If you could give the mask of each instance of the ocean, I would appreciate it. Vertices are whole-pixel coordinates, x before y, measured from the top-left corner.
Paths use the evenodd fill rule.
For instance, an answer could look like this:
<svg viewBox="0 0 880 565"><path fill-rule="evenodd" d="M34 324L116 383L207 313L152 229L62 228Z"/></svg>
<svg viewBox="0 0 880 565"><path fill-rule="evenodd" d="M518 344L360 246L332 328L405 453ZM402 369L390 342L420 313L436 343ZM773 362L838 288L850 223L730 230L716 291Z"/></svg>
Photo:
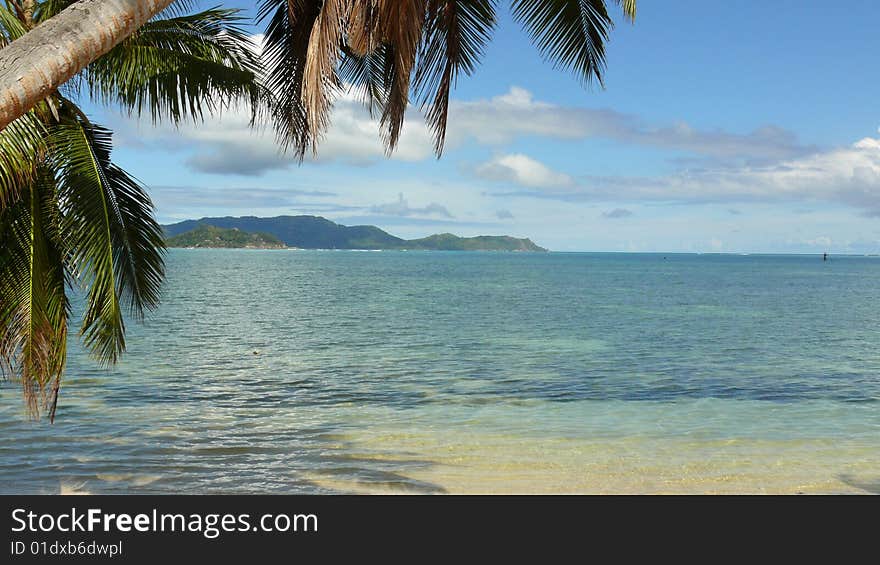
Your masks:
<svg viewBox="0 0 880 565"><path fill-rule="evenodd" d="M127 354L109 370L94 363L73 338L55 425L28 420L17 384L0 384L0 492L7 493L854 493L880 492L880 257L802 256L563 253L386 252L170 249L162 306L143 324L129 323Z"/></svg>

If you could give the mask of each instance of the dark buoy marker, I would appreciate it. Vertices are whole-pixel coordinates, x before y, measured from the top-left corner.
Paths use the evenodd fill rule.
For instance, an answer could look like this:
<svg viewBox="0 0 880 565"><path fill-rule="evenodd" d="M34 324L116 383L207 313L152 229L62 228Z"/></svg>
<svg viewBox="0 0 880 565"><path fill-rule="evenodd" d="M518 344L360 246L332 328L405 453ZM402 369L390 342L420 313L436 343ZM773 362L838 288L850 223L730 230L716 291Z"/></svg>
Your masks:
<svg viewBox="0 0 880 565"><path fill-rule="evenodd" d="M826 252L824 253L823 254L823 261L827 261L828 259L828 253Z"/></svg>

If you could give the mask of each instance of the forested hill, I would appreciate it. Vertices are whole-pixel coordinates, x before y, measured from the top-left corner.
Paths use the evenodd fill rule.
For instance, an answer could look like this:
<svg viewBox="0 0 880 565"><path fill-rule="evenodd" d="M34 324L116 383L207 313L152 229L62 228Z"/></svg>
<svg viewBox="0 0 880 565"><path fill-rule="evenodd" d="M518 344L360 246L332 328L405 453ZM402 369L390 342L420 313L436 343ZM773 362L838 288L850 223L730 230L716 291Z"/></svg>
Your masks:
<svg viewBox="0 0 880 565"><path fill-rule="evenodd" d="M374 226L343 226L320 216L281 216L269 218L261 218L252 216L234 217L209 217L196 220L190 220L163 226L168 237L172 237L188 232L205 225L226 229L237 229L244 232L271 234L290 247L309 249L371 249L452 250L509 251L547 251L530 240L504 236L459 237L452 234L439 234L420 239L408 240L396 237Z"/></svg>
<svg viewBox="0 0 880 565"><path fill-rule="evenodd" d="M192 230L167 238L166 243L168 247L201 248L240 248L277 249L286 248L285 244L278 238L270 234L262 233L252 233L233 228L228 229L220 228L203 223Z"/></svg>

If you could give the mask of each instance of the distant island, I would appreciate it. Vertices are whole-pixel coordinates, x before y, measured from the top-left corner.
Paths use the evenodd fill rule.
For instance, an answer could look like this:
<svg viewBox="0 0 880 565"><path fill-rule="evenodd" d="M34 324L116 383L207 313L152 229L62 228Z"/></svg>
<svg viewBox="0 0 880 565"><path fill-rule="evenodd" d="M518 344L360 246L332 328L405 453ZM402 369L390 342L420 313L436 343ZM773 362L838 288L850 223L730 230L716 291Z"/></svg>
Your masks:
<svg viewBox="0 0 880 565"><path fill-rule="evenodd" d="M197 220L188 220L164 226L168 247L269 248L332 249L482 251L547 252L529 239L506 236L490 236L460 237L448 233L432 235L424 238L409 240L396 237L374 226L344 226L322 217L302 215L261 218L252 216L236 217L208 217Z"/></svg>
<svg viewBox="0 0 880 565"><path fill-rule="evenodd" d="M187 248L240 248L263 249L283 249L287 246L278 238L270 234L258 232L254 233L247 232L234 228L220 228L207 224L202 224L194 229L167 239L166 243L168 247Z"/></svg>

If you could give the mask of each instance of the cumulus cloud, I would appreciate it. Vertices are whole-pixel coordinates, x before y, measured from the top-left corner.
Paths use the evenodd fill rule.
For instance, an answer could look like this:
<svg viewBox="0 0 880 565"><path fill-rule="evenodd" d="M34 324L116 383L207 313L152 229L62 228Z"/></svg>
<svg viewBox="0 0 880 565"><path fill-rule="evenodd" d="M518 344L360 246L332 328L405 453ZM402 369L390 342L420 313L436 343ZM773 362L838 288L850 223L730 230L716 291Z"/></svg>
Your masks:
<svg viewBox="0 0 880 565"><path fill-rule="evenodd" d="M362 103L362 97L356 92L350 92L337 100L333 108L331 121L332 125L321 142L317 156L309 156L310 159L322 161L338 160L363 165L388 157L381 141L378 116L371 116ZM429 130L417 110L411 108L408 113L397 148L390 158L403 161L419 161L433 157L433 140Z"/></svg>
<svg viewBox="0 0 880 565"><path fill-rule="evenodd" d="M847 204L862 209L868 216L880 216L880 139L866 138L848 147L824 151L782 161L772 165L725 167L695 171L685 171L670 175L653 177L587 177L575 186L562 191L552 190L510 192L501 194L568 200L655 201L680 203L818 201Z"/></svg>
<svg viewBox="0 0 880 565"><path fill-rule="evenodd" d="M572 186L574 182L570 176L553 170L542 163L524 154L508 154L499 156L477 166L474 171L477 176L489 180L513 183L528 187L539 188L555 188Z"/></svg>
<svg viewBox="0 0 880 565"><path fill-rule="evenodd" d="M131 146L151 146L166 150L193 152L184 162L189 168L202 173L249 176L258 176L273 170L285 169L297 165L298 161L294 154L281 152L273 132L268 126L255 129L251 127L249 111L239 108L233 108L200 124L194 125L144 127L140 124L113 124L122 143ZM305 162L340 162L350 165L365 166L386 158L402 161L420 161L433 157L433 143L430 132L416 110L410 110L395 152L388 157L381 140L379 122L371 116L354 92L338 99L332 111L332 126L320 142L318 154L306 154Z"/></svg>
<svg viewBox="0 0 880 565"><path fill-rule="evenodd" d="M196 142L193 154L185 162L193 170L204 173L258 176L272 170L285 169L299 162L294 155L281 152L270 126L252 127L250 112L244 108L230 108L220 116L213 117L200 124L175 127L161 125L149 131L138 131L138 137L177 147L189 140ZM364 166L388 157L381 139L378 118L371 115L362 102L364 95L355 89L350 89L336 100L332 110L331 127L320 141L320 150L316 155L308 154L304 160L323 162L341 161L347 164ZM404 161L420 161L433 155L433 142L429 129L416 109L410 109L399 140L398 149L389 157ZM254 52L261 53L264 36L257 33L251 37ZM143 140L131 140L139 145Z"/></svg>
<svg viewBox="0 0 880 565"><path fill-rule="evenodd" d="M188 161L189 165L202 172L225 174L231 173L245 175L260 174L269 170L289 167L297 162L293 155L281 153L272 132L262 131L255 132L250 129L248 116L242 112L236 112L213 123L181 133L200 143L196 155ZM379 124L355 96L346 96L336 102L332 115L332 126L321 141L318 154L306 154L306 161L319 162L339 161L352 165L367 165L387 156L380 137ZM417 120L409 120L404 127L397 150L389 157L403 161L419 161L432 157L432 140L424 123Z"/></svg>
<svg viewBox="0 0 880 565"><path fill-rule="evenodd" d="M621 208L617 208L612 210L601 213L603 217L611 219L616 219L629 217L633 215L633 212L627 209Z"/></svg>
<svg viewBox="0 0 880 565"><path fill-rule="evenodd" d="M397 202L386 203L377 205L370 208L370 212L381 215L406 217L411 216L439 216L447 218L452 218L454 217L444 205L433 202L424 207L410 207L407 201L402 193L399 193Z"/></svg>
<svg viewBox="0 0 880 565"><path fill-rule="evenodd" d="M505 209L501 209L496 211L496 217L500 220L510 219L514 219L514 216L509 210Z"/></svg>

